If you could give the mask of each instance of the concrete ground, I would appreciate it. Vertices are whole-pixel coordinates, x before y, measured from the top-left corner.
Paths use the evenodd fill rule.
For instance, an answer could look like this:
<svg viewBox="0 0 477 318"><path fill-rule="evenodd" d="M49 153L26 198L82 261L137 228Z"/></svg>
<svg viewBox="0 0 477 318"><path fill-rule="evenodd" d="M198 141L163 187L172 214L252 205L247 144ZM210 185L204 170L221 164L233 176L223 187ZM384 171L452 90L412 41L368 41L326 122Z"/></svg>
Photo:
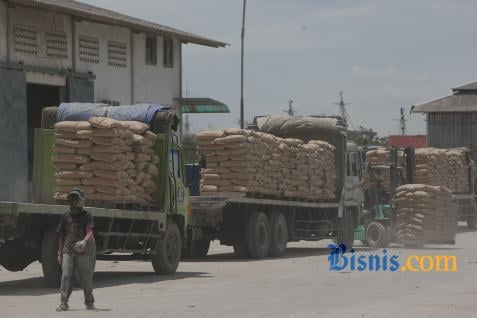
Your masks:
<svg viewBox="0 0 477 318"><path fill-rule="evenodd" d="M462 227L454 245L430 246L419 249L388 248L388 254L398 254L400 260L409 255L457 255L458 271L453 273L395 272L363 272L353 271L335 272L329 271L327 241L291 243L285 258L254 261L235 259L231 248L213 244L210 255L204 259L193 261L183 261L175 275L167 276L154 276L149 262L139 261L120 262L106 261L98 262L95 284L95 295L98 312L87 312L83 306L83 296L80 290L74 290L70 303L71 311L66 313L58 313L54 311L59 301L58 289L44 287L40 264L34 263L22 272L12 273L0 268L0 318L23 317L226 317L444 317L477 317L477 232L469 232ZM382 252L358 247L357 255Z"/></svg>

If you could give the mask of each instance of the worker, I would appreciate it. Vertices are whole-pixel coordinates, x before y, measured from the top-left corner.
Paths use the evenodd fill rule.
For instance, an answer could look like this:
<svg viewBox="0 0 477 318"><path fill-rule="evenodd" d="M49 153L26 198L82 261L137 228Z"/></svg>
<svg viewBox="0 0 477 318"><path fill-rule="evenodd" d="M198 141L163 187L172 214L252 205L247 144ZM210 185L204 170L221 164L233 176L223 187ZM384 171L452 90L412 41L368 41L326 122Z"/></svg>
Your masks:
<svg viewBox="0 0 477 318"><path fill-rule="evenodd" d="M383 183L382 179L378 179L375 191L376 191L375 194L377 198L377 204L385 204L389 202L389 197L383 184Z"/></svg>
<svg viewBox="0 0 477 318"><path fill-rule="evenodd" d="M61 286L60 290L61 298L61 303L56 311L67 311L69 308L68 301L72 291L74 282L74 273L76 272L80 283L84 293L86 309L91 310L95 309L94 305L93 288L93 277L96 259L96 247L93 234L94 224L92 215L84 209L84 197L83 192L79 189L73 189L67 197L71 211L65 213L61 218L57 229L59 236L59 240L58 261L62 268Z"/></svg>

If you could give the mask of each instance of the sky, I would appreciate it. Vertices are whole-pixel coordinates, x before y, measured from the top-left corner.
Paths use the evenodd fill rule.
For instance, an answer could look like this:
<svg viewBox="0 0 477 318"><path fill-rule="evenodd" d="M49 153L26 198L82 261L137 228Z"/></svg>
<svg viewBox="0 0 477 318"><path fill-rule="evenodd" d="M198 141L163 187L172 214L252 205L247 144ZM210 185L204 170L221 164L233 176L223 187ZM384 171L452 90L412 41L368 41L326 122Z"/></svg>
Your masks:
<svg viewBox="0 0 477 318"><path fill-rule="evenodd" d="M338 112L339 91L343 91L348 113L354 128L362 126L376 130L380 136L399 133L399 107L406 107L407 134L425 134L425 123L423 114L408 114L411 106L451 94L451 88L477 79L477 42L474 37L477 26L477 1L471 0L284 0L248 0L246 15L245 56L245 119L251 121L256 115L285 115L289 100L293 100L297 115L332 115ZM189 44L183 46L183 94L192 97L211 97L224 102L231 108L231 114L210 115L202 114L190 115L191 128L195 132L211 128L238 127L240 100L240 41L242 10L242 0L81 0L81 1L226 42L232 46L217 49Z"/></svg>

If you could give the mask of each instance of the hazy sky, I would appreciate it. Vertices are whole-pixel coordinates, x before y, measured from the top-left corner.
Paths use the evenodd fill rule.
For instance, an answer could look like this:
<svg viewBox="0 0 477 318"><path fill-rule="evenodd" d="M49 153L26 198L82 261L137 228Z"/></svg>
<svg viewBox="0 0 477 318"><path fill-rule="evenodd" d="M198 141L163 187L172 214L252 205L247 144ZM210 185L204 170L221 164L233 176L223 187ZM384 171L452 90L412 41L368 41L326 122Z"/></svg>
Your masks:
<svg viewBox="0 0 477 318"><path fill-rule="evenodd" d="M477 1L469 0L349 0L247 0L245 56L245 103L247 120L261 114L285 114L281 111L287 108L288 100L293 99L298 115L336 114L339 91L343 90L353 125L371 127L383 135L399 133L399 107L407 107L450 94L450 88L477 79ZM219 49L190 45L184 45L184 95L216 98L226 103L233 110L231 115L191 115L192 130L197 131L208 127L221 128L238 125L240 95L240 52L241 0L81 0L89 3L230 43L230 47ZM425 124L422 115L414 114L408 117L408 133L425 133Z"/></svg>

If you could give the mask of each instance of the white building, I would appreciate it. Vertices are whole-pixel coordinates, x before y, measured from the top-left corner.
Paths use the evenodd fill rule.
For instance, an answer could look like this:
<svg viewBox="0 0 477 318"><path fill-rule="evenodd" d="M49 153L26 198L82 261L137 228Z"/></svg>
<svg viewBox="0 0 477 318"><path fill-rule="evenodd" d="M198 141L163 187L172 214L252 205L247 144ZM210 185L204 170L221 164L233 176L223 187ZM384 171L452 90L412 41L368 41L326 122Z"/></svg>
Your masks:
<svg viewBox="0 0 477 318"><path fill-rule="evenodd" d="M17 174L23 170L31 170L33 138L33 129L40 126L42 108L49 106L55 106L62 102L104 102L112 104L131 104L149 102L176 107L180 114L182 93L182 45L189 43L213 47L225 47L224 43L172 28L70 0L0 0L0 177L5 180L25 179ZM0 183L0 191L4 191L4 184Z"/></svg>

